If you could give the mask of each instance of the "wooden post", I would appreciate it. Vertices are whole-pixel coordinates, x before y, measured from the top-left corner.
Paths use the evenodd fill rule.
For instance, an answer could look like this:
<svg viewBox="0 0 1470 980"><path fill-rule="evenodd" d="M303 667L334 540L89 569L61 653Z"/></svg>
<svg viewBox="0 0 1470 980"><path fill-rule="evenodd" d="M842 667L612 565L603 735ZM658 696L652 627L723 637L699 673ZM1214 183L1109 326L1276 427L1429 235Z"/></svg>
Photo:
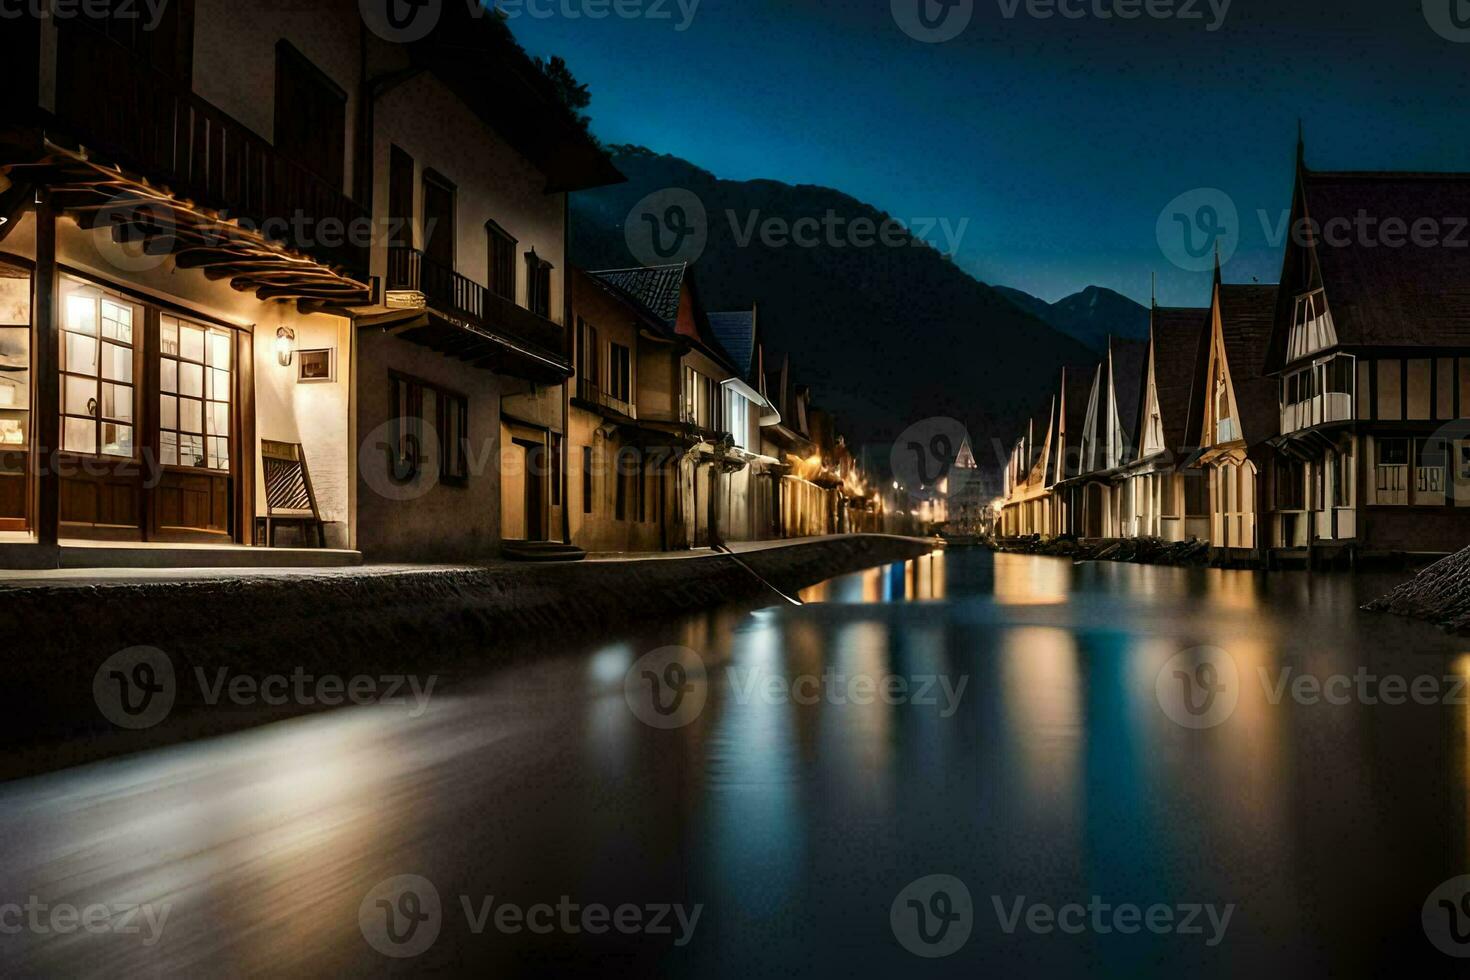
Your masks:
<svg viewBox="0 0 1470 980"><path fill-rule="evenodd" d="M34 428L35 434L37 485L36 530L38 541L43 547L57 547L59 542L60 481L56 457L61 441L61 411L59 355L59 326L57 320L58 275L56 257L56 213L51 203L49 189L37 194L33 315L34 324L33 381L36 391Z"/></svg>

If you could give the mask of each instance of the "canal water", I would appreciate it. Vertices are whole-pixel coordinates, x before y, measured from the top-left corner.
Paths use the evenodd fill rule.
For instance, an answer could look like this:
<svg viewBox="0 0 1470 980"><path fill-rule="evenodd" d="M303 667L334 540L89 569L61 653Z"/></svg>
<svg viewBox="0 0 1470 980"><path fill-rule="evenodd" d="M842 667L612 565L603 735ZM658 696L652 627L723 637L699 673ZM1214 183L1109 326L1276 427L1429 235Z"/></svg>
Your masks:
<svg viewBox="0 0 1470 980"><path fill-rule="evenodd" d="M576 649L553 651L435 690L426 702L349 707L0 785L0 970L12 976L489 974L498 975L1193 977L1384 974L1413 957L1416 975L1457 975L1470 932L1467 841L1470 642L1356 608L1396 580L1091 564L962 550L835 579L801 593L806 604L727 609Z"/></svg>

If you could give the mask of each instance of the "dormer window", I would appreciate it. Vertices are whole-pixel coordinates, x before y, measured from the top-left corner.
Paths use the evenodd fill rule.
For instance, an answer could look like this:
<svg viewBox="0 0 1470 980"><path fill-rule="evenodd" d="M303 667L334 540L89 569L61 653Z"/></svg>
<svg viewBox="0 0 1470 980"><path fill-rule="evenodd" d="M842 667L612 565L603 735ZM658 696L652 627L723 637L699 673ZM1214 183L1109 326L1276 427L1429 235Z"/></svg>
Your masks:
<svg viewBox="0 0 1470 980"><path fill-rule="evenodd" d="M1334 328L1326 304L1324 291L1317 289L1300 295L1296 298L1286 360L1293 361L1319 351L1336 345L1337 341Z"/></svg>

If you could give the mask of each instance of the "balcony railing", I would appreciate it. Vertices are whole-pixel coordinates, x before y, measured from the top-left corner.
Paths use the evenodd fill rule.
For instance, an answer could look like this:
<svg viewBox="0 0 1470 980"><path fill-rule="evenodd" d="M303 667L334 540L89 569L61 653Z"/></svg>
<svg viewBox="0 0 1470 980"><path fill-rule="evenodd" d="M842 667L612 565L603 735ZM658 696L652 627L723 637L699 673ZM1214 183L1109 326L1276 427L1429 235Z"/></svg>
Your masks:
<svg viewBox="0 0 1470 980"><path fill-rule="evenodd" d="M1281 409L1281 433L1287 434L1325 423L1353 421L1353 395L1347 393L1329 392L1294 404L1283 405Z"/></svg>
<svg viewBox="0 0 1470 980"><path fill-rule="evenodd" d="M598 385L587 379L578 379L578 398L587 403L602 407L632 419L637 419L636 407L630 402L617 398L606 392Z"/></svg>
<svg viewBox="0 0 1470 980"><path fill-rule="evenodd" d="M78 21L57 26L56 116L62 130L106 159L136 170L176 195L253 225L294 248L365 278L367 272L369 213L336 187L281 153L261 137L193 93L187 87L139 60L130 50Z"/></svg>
<svg viewBox="0 0 1470 980"><path fill-rule="evenodd" d="M438 312L459 318L564 358L566 354L565 332L560 325L489 291L483 286L407 246L391 246L388 250L387 291L413 290L423 294L428 306Z"/></svg>

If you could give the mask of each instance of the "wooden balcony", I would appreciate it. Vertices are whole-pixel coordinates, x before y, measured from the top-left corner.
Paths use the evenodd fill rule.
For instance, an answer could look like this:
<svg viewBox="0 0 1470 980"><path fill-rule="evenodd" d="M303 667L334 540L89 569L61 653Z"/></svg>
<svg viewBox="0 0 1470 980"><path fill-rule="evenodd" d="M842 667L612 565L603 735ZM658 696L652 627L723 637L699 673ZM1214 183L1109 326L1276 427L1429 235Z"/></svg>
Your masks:
<svg viewBox="0 0 1470 980"><path fill-rule="evenodd" d="M577 394L578 399L587 404L633 420L637 419L636 407L629 402L615 397L605 391L598 385L587 379L578 379Z"/></svg>
<svg viewBox="0 0 1470 980"><path fill-rule="evenodd" d="M390 292L411 291L421 293L428 309L449 320L456 321L470 332L498 340L503 348L524 353L544 364L553 363L566 373L567 349L565 332L560 325L490 292L485 287L431 259L420 251L402 245L388 248L388 263L385 289ZM507 361L498 360L485 365L517 374L513 366L520 358Z"/></svg>
<svg viewBox="0 0 1470 980"><path fill-rule="evenodd" d="M129 50L79 21L58 23L56 111L53 138L84 145L96 159L134 171L179 198L249 224L275 241L360 278L366 278L371 230L369 211L314 173L278 152L270 143L166 75L139 61Z"/></svg>

